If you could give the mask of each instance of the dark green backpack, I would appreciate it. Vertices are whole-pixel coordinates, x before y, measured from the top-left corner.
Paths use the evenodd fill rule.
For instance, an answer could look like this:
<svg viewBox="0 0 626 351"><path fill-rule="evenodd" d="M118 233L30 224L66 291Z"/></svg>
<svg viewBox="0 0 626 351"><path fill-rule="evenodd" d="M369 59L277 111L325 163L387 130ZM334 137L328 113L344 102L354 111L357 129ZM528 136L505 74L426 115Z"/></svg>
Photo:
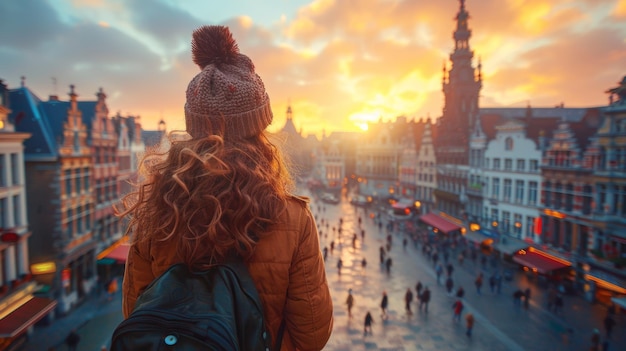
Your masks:
<svg viewBox="0 0 626 351"><path fill-rule="evenodd" d="M270 351L272 345L269 333L266 329L261 302L258 293L245 265L241 262L231 262L214 266L204 272L192 272L183 264L175 264L152 282L138 298L134 309L130 316L118 325L112 336L111 351L171 351L213 350L218 351L249 350ZM278 336L277 349L279 349L284 325L283 321Z"/></svg>

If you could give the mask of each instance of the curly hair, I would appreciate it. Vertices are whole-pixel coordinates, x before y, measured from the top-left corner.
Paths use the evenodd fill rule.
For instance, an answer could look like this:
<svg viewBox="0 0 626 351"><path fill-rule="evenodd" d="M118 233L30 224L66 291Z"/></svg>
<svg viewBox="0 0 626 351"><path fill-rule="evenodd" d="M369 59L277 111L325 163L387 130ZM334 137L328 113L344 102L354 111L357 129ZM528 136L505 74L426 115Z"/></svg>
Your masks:
<svg viewBox="0 0 626 351"><path fill-rule="evenodd" d="M274 223L285 208L288 195L293 186L293 181L288 171L282 154L265 133L245 139L225 139L218 135L182 140L172 137L172 132L169 136L171 145L168 151L148 151L141 161L139 172L140 181L135 186L133 191L122 198L122 208L116 211L117 216L129 218L126 234L131 234L134 242L157 240L174 244L180 259L189 266L221 262L235 252L245 259L251 256L257 240L261 238L267 226Z"/></svg>

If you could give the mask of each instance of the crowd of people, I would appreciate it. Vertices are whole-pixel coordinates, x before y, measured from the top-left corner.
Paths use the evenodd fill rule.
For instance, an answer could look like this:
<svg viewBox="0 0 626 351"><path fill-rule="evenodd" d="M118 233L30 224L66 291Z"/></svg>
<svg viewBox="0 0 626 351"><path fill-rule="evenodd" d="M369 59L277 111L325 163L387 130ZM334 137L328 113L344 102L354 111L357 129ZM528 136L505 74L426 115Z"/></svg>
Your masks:
<svg viewBox="0 0 626 351"><path fill-rule="evenodd" d="M384 238L384 243L378 249L381 272L390 275L393 265L392 248L395 241L400 241L404 252L410 242L431 264L436 277L436 293L444 293L452 299L451 310L451 318L454 323L460 323L463 319L466 338L472 338L475 322L475 316L465 308L466 291L462 285L455 281L456 275L477 272L473 280L477 296L484 295L483 286L488 284L487 292L494 296L503 295L503 285L505 280L510 280L513 274L503 266L499 258L458 237L452 236L438 236L416 227L404 230L399 223L382 211L374 209L355 210L357 228L354 233L344 233L353 228L343 228L343 219L339 218L339 223L329 223L325 216L326 206L318 203L315 213L322 242L328 244L322 248L325 261L332 255L335 249L344 242L342 235L346 235L350 238L352 250L356 251L360 243L366 238L365 220L371 221L377 229L377 238ZM418 279L413 289L408 286L403 297L405 313L410 317L414 312L412 305L417 304L415 312L427 314L433 292L429 286ZM592 350L607 350L615 323L615 319L609 311L604 323L605 332L602 336L597 329L592 331L590 343ZM557 316L563 316L565 300L565 292L562 286L552 284L548 289L546 310ZM530 310L533 290L531 286L513 288L511 294L512 308ZM379 305L383 324L389 317L389 294L383 289ZM374 318L368 309L363 320L363 336L371 336ZM352 289L349 290L346 302L349 318L353 317L353 308L356 303ZM560 333L563 344L568 344L575 330L567 328ZM341 274L343 262L340 256L336 261L337 273ZM368 262L363 256L361 266L364 270ZM460 266L466 268L459 271Z"/></svg>

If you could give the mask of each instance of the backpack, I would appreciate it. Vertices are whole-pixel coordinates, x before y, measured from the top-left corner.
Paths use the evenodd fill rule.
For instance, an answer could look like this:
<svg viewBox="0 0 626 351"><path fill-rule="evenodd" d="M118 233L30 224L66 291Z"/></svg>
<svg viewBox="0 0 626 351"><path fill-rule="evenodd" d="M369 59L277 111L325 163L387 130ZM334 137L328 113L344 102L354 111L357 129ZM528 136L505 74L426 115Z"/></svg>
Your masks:
<svg viewBox="0 0 626 351"><path fill-rule="evenodd" d="M161 351L174 350L178 351L207 350L221 351L246 350L270 350L272 345L270 335L266 329L261 302L258 293L245 265L240 260L213 266L203 272L192 272L183 264L175 264L152 282L139 296L134 309L128 318L120 323L113 332L110 351ZM284 329L284 320L277 335L277 349L279 349Z"/></svg>

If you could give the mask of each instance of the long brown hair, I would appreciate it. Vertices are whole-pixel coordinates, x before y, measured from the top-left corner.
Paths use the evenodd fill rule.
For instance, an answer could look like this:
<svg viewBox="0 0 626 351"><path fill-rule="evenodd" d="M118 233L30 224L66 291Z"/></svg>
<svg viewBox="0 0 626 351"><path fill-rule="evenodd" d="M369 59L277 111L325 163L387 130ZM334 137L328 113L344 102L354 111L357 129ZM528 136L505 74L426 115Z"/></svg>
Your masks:
<svg viewBox="0 0 626 351"><path fill-rule="evenodd" d="M122 198L122 209L117 211L117 216L130 218L126 233L132 235L135 242L156 240L175 244L179 259L189 266L223 261L235 252L246 259L252 254L256 241L261 238L267 226L274 223L286 206L287 196L294 186L281 153L265 133L250 138L229 140L217 135L211 135L204 138L184 139L169 137L171 145L168 151L149 151L141 160L139 173L140 181L132 192Z"/></svg>

